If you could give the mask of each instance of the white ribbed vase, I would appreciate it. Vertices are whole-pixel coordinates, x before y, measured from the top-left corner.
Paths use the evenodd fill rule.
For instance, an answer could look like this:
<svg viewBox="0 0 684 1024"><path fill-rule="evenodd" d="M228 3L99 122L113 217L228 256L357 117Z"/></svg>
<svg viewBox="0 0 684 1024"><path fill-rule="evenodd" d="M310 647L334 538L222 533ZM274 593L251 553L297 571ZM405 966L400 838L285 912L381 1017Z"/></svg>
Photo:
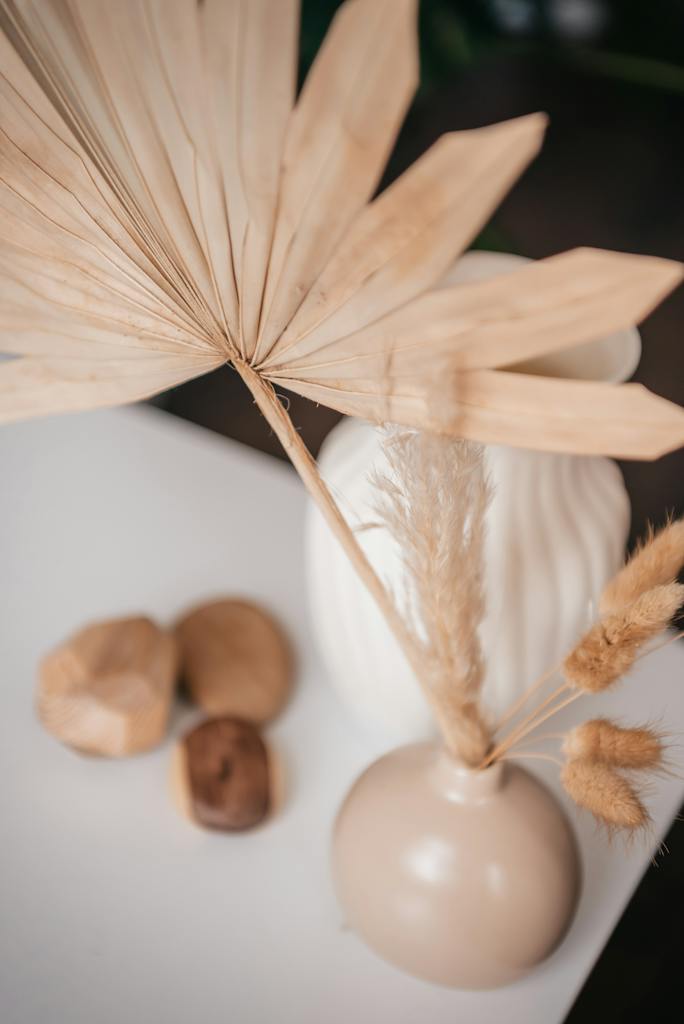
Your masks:
<svg viewBox="0 0 684 1024"><path fill-rule="evenodd" d="M486 573L487 612L481 633L488 666L484 697L494 713L501 713L530 682L561 658L590 620L591 610L605 582L620 566L629 527L630 509L620 470L605 458L568 456L491 446L486 451L487 468L495 490L487 520ZM434 734L433 719L408 664L377 608L313 504L308 505L306 543L309 600L319 648L332 683L363 722L384 732L390 742L407 742ZM352 525L374 522L373 493L368 478L370 470L383 462L379 431L363 421L348 418L330 432L319 457L319 468ZM638 333L633 329L525 366L526 371L558 376L619 381L632 375L641 351ZM357 537L375 567L399 598L407 586L399 551L383 529L361 531ZM499 254L470 253L459 262L449 282L479 279L510 270L521 258Z"/></svg>

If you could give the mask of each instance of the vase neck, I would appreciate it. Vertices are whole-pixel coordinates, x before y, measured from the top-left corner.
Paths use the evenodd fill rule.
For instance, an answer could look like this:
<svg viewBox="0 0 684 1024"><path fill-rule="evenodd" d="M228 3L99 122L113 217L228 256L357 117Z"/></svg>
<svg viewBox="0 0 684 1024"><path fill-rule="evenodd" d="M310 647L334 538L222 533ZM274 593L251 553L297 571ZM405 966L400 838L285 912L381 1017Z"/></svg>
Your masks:
<svg viewBox="0 0 684 1024"><path fill-rule="evenodd" d="M459 761L445 749L441 747L435 749L435 754L430 770L431 783L448 799L461 803L477 803L489 799L503 788L505 765L500 762L483 769L472 768Z"/></svg>

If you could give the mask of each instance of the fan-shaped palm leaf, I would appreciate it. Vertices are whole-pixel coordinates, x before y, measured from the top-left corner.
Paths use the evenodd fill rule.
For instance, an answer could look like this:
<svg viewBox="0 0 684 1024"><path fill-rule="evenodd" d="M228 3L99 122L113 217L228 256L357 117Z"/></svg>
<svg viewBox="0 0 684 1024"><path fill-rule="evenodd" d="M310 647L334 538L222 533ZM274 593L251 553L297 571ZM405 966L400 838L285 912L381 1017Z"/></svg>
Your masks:
<svg viewBox="0 0 684 1024"><path fill-rule="evenodd" d="M18 357L0 364L0 421L140 399L229 362L241 373L379 601L384 593L342 520L272 388L276 383L344 412L480 439L570 451L653 457L684 442L684 412L638 387L555 381L505 371L522 359L575 345L641 320L681 277L681 267L663 260L580 249L488 282L439 289L436 285L540 147L546 119L540 114L444 137L386 191L371 201L417 81L416 0L349 0L341 7L295 105L298 0L0 0L0 350Z"/></svg>

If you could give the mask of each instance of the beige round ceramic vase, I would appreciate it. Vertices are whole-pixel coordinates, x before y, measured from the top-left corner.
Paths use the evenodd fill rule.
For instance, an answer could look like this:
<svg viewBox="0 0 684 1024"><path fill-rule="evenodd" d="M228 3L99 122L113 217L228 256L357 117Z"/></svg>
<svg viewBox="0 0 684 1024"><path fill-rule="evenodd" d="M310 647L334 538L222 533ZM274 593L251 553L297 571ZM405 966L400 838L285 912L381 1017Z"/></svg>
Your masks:
<svg viewBox="0 0 684 1024"><path fill-rule="evenodd" d="M447 986L470 989L494 988L514 982L544 960L562 940L574 915L580 890L580 861L573 831L554 795L528 772L508 761L478 772L464 767L436 743L421 743L399 748L372 764L354 784L337 817L333 841L333 872L336 891L348 924L382 957L415 976Z"/></svg>

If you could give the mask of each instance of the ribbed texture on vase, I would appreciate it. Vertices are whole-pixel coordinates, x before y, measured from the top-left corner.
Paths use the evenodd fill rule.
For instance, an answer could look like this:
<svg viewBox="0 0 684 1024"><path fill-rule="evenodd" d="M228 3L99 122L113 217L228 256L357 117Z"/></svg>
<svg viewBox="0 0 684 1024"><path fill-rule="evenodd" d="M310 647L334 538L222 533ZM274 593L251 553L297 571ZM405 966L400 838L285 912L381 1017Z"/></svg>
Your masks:
<svg viewBox="0 0 684 1024"><path fill-rule="evenodd" d="M629 525L629 505L619 469L608 459L546 454L499 447L487 450L488 467L495 492L488 515L486 582L488 610L481 634L488 664L485 695L491 710L500 714L533 679L559 660L590 621L591 608L605 582L620 564ZM310 604L318 643L329 677L345 701L368 726L382 729L394 741L422 738L434 732L431 715L410 669L377 608L317 511L309 506L306 530L307 573ZM378 433L371 425L348 419L333 429L318 459L324 476L348 520L363 527L374 521L369 471L382 457ZM399 551L383 529L362 529L358 538L370 560L400 600L406 584Z"/></svg>

